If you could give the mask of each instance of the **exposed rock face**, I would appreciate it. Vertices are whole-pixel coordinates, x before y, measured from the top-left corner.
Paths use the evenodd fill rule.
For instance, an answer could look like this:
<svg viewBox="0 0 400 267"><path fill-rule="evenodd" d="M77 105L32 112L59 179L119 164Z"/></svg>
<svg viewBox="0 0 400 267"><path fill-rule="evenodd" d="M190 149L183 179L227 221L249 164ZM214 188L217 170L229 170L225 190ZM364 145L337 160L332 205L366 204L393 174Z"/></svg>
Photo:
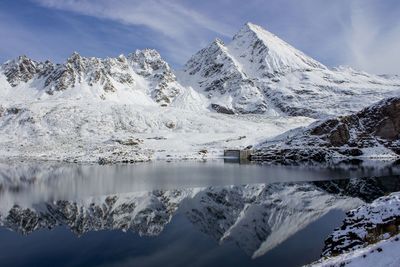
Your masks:
<svg viewBox="0 0 400 267"><path fill-rule="evenodd" d="M310 133L311 135L322 136L326 140L328 140L331 145L337 147L350 143L348 142L357 143L357 147L362 147L365 143L359 142L364 136L375 137L389 142L399 140L400 136L400 98L390 98L363 110L355 115L342 117L336 119L328 120L315 127ZM356 136L355 138L350 135L350 131L355 131ZM363 133L359 131L363 129Z"/></svg>
<svg viewBox="0 0 400 267"><path fill-rule="evenodd" d="M236 60L229 54L228 49L222 41L217 39L207 47L203 49L196 54L186 63L183 76L190 76L185 78L189 81L188 86L193 83L197 89L208 97L213 105L219 105L231 109L240 113L263 113L267 111L267 101L254 83L243 71L239 69ZM224 95L233 98L227 102L223 98Z"/></svg>
<svg viewBox="0 0 400 267"><path fill-rule="evenodd" d="M375 105L369 108L365 109L358 114L358 117L363 118L363 125L367 131L384 140L390 141L391 142L398 141L400 137L400 98L391 98L386 101L382 101L379 105Z"/></svg>
<svg viewBox="0 0 400 267"><path fill-rule="evenodd" d="M349 211L341 227L335 230L331 236L325 241L325 247L322 256L334 256L372 244L400 233L400 195L398 192L390 195L382 197L374 201L372 204L364 205L354 210Z"/></svg>
<svg viewBox="0 0 400 267"><path fill-rule="evenodd" d="M217 112L220 113L232 115L236 113L233 110L223 106L216 104L211 104L211 108Z"/></svg>
<svg viewBox="0 0 400 267"><path fill-rule="evenodd" d="M35 61L30 59L25 55L17 58L17 59L6 62L2 67L4 73L8 82L9 82L11 86L15 87L21 83L25 83L32 79L36 76L42 76L46 75L53 70L54 66L51 62L47 61L43 63Z"/></svg>
<svg viewBox="0 0 400 267"><path fill-rule="evenodd" d="M261 145L261 149L253 156L253 160L264 160L268 161L283 160L307 160L311 159L316 160L313 155L317 152L320 156L320 161L324 161L331 157L347 157L370 156L368 150L385 150L387 154L395 155L396 154L400 155L400 98L396 97L384 100L352 115L339 117L315 123L306 129L298 129L292 134L290 133L284 134L275 141Z"/></svg>
<svg viewBox="0 0 400 267"><path fill-rule="evenodd" d="M150 87L154 88L152 91L152 96L154 100L164 106L168 105L177 95L181 90L178 83L177 85L176 77L167 63L163 60L158 52L154 50L148 49L143 50L137 50L134 54L129 55L128 59L134 68L136 73L142 76L149 78L152 83Z"/></svg>

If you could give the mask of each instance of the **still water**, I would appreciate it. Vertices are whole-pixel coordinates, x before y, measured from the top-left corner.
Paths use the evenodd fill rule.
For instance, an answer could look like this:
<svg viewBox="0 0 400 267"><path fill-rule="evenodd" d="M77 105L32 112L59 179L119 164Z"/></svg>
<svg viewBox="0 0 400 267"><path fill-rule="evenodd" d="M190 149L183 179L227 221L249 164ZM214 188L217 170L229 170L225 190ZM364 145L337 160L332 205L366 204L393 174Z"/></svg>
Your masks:
<svg viewBox="0 0 400 267"><path fill-rule="evenodd" d="M361 165L336 164L332 166L277 166L232 164L217 161L202 163L181 162L177 163L162 162L128 165L89 165L31 162L0 162L0 266L301 266L318 259L324 245L324 241L334 228L340 226L346 211L393 191L400 191L399 165L392 163L365 163Z"/></svg>

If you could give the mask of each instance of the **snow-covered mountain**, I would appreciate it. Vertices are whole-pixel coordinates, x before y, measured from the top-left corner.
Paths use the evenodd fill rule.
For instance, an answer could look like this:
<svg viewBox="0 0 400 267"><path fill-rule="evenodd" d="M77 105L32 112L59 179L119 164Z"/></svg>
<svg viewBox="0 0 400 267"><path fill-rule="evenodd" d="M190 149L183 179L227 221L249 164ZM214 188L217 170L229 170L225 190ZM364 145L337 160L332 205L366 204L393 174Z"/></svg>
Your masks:
<svg viewBox="0 0 400 267"><path fill-rule="evenodd" d="M77 161L142 161L157 158L199 158L220 156L225 148L242 148L250 146L294 128L308 125L317 118L354 112L386 97L400 94L400 78L372 75L344 68L331 69L307 56L272 34L258 26L248 23L237 33L229 44L225 45L221 40L217 40L193 56L181 71L174 72L155 50L147 49L114 58L86 58L74 52L63 64L36 61L23 56L0 65L0 156L5 157L20 157Z"/></svg>
<svg viewBox="0 0 400 267"><path fill-rule="evenodd" d="M257 113L299 115L315 117L350 113L356 111L385 97L399 95L400 79L396 77L389 78L382 76L372 75L347 68L330 69L291 46L276 36L257 25L247 23L233 38L230 43L225 45L222 41L218 39L192 57L186 64L183 71L178 75L180 82L186 86L191 86L208 97L211 103L210 107L218 111L233 113ZM329 105L325 104L329 99Z"/></svg>
<svg viewBox="0 0 400 267"><path fill-rule="evenodd" d="M145 105L155 102L162 106L170 105L179 95L191 94L191 99L182 96L180 102L192 101L185 106L204 106L221 113L259 113L271 115L296 115L316 117L343 114L356 111L388 96L398 95L400 91L400 78L372 75L347 68L330 69L291 46L273 34L254 24L246 23L227 45L218 39L197 53L187 62L182 70L177 72L178 79L173 71L156 50L151 49L139 50L126 56L122 55L116 58L85 58L75 52L62 64L55 64L49 61L39 62L24 56L5 62L0 69L0 96L5 100L16 101L20 98L33 101L39 99L74 99L87 98L109 100ZM323 104L328 98L330 102L329 106ZM179 107L186 104L176 103Z"/></svg>
<svg viewBox="0 0 400 267"><path fill-rule="evenodd" d="M183 88L177 83L175 76L169 66L161 57L157 51L149 49L135 51L126 57L122 55L116 58L108 58L104 59L83 57L75 52L70 56L64 64L54 64L48 61L44 62L38 62L23 56L7 62L2 65L1 70L10 86L7 90L2 89L3 98L18 101L18 97L23 97L30 94L31 100L47 98L64 98L62 99L85 97L96 99L104 99L119 100L123 102L136 102L144 104L153 100L163 106L168 105ZM136 100L140 96L140 101Z"/></svg>

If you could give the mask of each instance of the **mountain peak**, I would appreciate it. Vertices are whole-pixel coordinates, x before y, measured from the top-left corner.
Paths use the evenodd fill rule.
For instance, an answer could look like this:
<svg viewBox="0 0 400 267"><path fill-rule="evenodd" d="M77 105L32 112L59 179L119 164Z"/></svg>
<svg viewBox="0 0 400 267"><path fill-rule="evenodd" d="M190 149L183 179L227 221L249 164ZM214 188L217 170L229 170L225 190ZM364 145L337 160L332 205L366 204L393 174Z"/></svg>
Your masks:
<svg viewBox="0 0 400 267"><path fill-rule="evenodd" d="M167 62L163 59L158 51L154 49L144 49L142 50L137 50L129 55L128 58L130 62L134 67L138 71L146 75L149 75L154 72L161 72L165 71L167 72L171 72L170 68Z"/></svg>
<svg viewBox="0 0 400 267"><path fill-rule="evenodd" d="M251 22L247 22L247 24L246 22L242 28L243 29L252 30L250 31L264 30L265 32L265 29L258 25Z"/></svg>
<svg viewBox="0 0 400 267"><path fill-rule="evenodd" d="M279 39L277 36L272 33L268 31L264 28L260 26L250 22L246 22L243 27L239 30L237 34L235 34L233 38L234 40L243 36L243 35L250 34L256 35L259 34L268 34L268 37L272 37L271 38L275 37ZM265 35L264 38L266 37Z"/></svg>
<svg viewBox="0 0 400 267"><path fill-rule="evenodd" d="M26 82L33 78L37 73L41 71L41 63L35 61L31 59L25 55L22 55L15 59L5 62L1 67L2 71L3 70L7 80L13 87L17 85L22 82Z"/></svg>
<svg viewBox="0 0 400 267"><path fill-rule="evenodd" d="M82 58L80 54L78 52L74 51L67 60L68 61L74 61L78 60Z"/></svg>
<svg viewBox="0 0 400 267"><path fill-rule="evenodd" d="M22 55L18 57L18 61L21 62L22 62L27 60L32 61L29 57L25 55Z"/></svg>
<svg viewBox="0 0 400 267"><path fill-rule="evenodd" d="M318 68L327 68L322 64L301 52L272 33L266 30L262 27L252 23L248 22L242 28L233 38L232 42L229 46L231 51L238 56L245 65L252 65L254 74L267 73L282 73L290 71Z"/></svg>
<svg viewBox="0 0 400 267"><path fill-rule="evenodd" d="M161 55L160 54L157 50L153 49L146 48L141 50L137 49L134 53L130 54L129 57L137 60L141 59L142 60L159 60L161 59Z"/></svg>
<svg viewBox="0 0 400 267"><path fill-rule="evenodd" d="M220 46L225 46L225 43L223 42L224 41L218 38L215 38L212 43L212 44Z"/></svg>

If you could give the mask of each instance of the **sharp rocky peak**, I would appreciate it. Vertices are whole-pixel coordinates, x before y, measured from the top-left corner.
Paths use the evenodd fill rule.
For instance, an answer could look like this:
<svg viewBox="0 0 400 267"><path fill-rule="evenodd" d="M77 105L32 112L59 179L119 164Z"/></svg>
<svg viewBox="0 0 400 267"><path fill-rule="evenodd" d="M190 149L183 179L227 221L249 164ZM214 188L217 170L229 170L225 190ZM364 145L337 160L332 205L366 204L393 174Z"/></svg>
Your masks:
<svg viewBox="0 0 400 267"><path fill-rule="evenodd" d="M67 60L67 62L72 62L81 61L82 59L81 55L77 52L75 50Z"/></svg>
<svg viewBox="0 0 400 267"><path fill-rule="evenodd" d="M233 60L228 53L225 45L223 41L217 38L211 43L206 47L202 49L193 56L191 58L185 65L184 71L190 75L198 74L202 77L207 77L217 75L221 73L222 69L230 65L235 65Z"/></svg>
<svg viewBox="0 0 400 267"><path fill-rule="evenodd" d="M215 39L212 43L195 54L185 65L184 72L190 75L199 74L204 77L208 77L218 75L221 71L221 67L228 65L231 69L230 73L235 72L240 72L244 78L273 78L274 76L299 70L322 69L327 69L324 65L307 56L273 34L267 31L260 26L250 23L246 23L238 33L234 36L232 41L226 45L221 39Z"/></svg>
<svg viewBox="0 0 400 267"><path fill-rule="evenodd" d="M157 50L153 49L145 49L139 50L138 48L135 52L130 54L129 57L130 57L138 61L142 60L151 61L162 60L161 56Z"/></svg>
<svg viewBox="0 0 400 267"><path fill-rule="evenodd" d="M209 47L211 50L211 48L218 49L223 49L225 48L225 44L221 39L217 38L215 39L214 39L212 43L211 43Z"/></svg>
<svg viewBox="0 0 400 267"><path fill-rule="evenodd" d="M1 67L1 69L10 85L14 87L18 85L22 82L27 82L37 75L40 76L45 75L50 70L54 68L54 64L49 61L42 62L36 61L31 59L25 55L23 55L13 60L10 60L4 63Z"/></svg>
<svg viewBox="0 0 400 267"><path fill-rule="evenodd" d="M246 23L238 33L234 36L232 41L229 45L229 48L232 54L236 56L238 60L244 65L249 67L247 71L255 76L265 76L266 73L282 73L300 70L305 70L318 68L321 69L327 69L324 65L306 55L272 33L259 26L252 23Z"/></svg>
<svg viewBox="0 0 400 267"><path fill-rule="evenodd" d="M165 72L172 72L167 62L163 60L159 52L153 49L144 49L142 50L137 50L129 55L128 54L128 59L134 68L136 69L144 75L151 75L154 71Z"/></svg>
<svg viewBox="0 0 400 267"><path fill-rule="evenodd" d="M115 58L106 58L86 57L82 56L77 52L73 52L66 60L63 64L54 64L48 61L43 63L35 61L25 56L21 56L16 59L7 62L2 65L1 69L10 85L14 87L37 79L42 80L43 88L47 94L52 95L56 92L68 90L67 89L83 85L103 89L99 93L101 99L107 99L107 93L115 92L120 88L133 88L142 89L149 93L154 100L162 105L168 105L179 92L180 88L172 71L167 62L163 60L160 54L155 49L144 49L142 50L137 50L126 57L123 54ZM148 91L141 85L137 85L137 80L146 79L150 87Z"/></svg>

